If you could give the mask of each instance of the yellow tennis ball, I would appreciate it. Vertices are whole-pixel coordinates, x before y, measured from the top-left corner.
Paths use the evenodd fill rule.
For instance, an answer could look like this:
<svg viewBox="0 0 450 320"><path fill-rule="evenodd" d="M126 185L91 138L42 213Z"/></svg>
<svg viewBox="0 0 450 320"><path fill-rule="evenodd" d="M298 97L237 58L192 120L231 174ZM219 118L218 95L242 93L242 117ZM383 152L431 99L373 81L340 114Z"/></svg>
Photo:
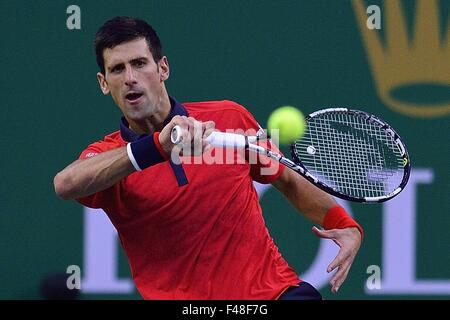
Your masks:
<svg viewBox="0 0 450 320"><path fill-rule="evenodd" d="M283 106L274 110L270 115L268 119L267 127L269 130L278 129L279 131L279 140L280 144L286 145L290 144L296 140L300 139L304 133L306 129L306 123L305 118L302 112L296 108L292 106ZM273 137L276 132L272 132L271 134Z"/></svg>

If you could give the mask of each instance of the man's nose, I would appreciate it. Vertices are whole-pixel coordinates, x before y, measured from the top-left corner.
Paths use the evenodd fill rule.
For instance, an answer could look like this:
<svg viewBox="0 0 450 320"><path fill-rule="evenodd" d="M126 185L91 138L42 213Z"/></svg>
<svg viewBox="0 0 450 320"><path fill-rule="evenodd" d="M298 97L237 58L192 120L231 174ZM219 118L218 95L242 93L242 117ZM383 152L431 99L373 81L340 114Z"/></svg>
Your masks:
<svg viewBox="0 0 450 320"><path fill-rule="evenodd" d="M125 75L125 84L129 86L134 85L137 83L134 72L131 66L127 66L126 68Z"/></svg>

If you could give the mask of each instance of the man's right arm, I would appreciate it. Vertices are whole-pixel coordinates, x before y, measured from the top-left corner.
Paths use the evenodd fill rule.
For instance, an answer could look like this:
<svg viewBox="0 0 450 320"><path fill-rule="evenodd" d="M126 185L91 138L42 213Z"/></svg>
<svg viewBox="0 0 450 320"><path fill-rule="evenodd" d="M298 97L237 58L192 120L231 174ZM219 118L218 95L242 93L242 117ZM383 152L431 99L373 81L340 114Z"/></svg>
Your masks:
<svg viewBox="0 0 450 320"><path fill-rule="evenodd" d="M55 176L54 181L55 192L62 198L66 200L71 199L81 198L109 188L122 179L135 171L135 170L127 154L126 146L101 153L91 158L75 161L60 172Z"/></svg>
<svg viewBox="0 0 450 320"><path fill-rule="evenodd" d="M60 172L55 176L54 181L55 192L62 198L68 200L82 198L104 190L110 187L138 169L143 170L146 166L140 166L136 168L131 161L127 147L120 147L115 149L100 153L93 157L87 159L75 161ZM200 122L191 117L179 116L175 116L163 129L158 137L159 144L165 153L169 156L174 146L170 139L171 131L175 125L180 125L183 129L184 141L191 141L191 145L198 145L203 147L199 150L193 152L195 156L197 152L206 152L208 144L205 139L214 131L215 125L213 121ZM139 159L148 157L148 151L144 154L136 154L132 151L135 163ZM147 151L147 143L139 145ZM153 136L147 138L143 138L153 140Z"/></svg>

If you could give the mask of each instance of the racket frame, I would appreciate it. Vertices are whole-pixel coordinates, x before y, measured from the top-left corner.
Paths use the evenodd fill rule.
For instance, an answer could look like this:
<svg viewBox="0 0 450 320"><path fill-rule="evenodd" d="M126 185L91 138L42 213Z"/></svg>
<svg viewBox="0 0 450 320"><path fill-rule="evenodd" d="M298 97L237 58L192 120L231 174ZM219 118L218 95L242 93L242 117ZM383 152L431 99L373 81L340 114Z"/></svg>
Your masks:
<svg viewBox="0 0 450 320"><path fill-rule="evenodd" d="M365 203L380 203L391 199L400 193L406 186L410 176L411 167L411 163L406 146L397 133L392 127L380 118L363 111L345 108L326 108L309 114L305 119L307 122L314 118L326 113L335 113L344 112L348 114L354 114L363 118L367 121L379 127L389 134L399 149L404 163L404 172L402 180L399 186L393 191L387 195L375 197L357 197L348 195L340 192L334 188L328 185L311 174L308 170L302 163L295 151L295 143L290 146L291 155L294 163L303 170L294 170L299 173L312 183L324 191L337 197L350 201Z"/></svg>

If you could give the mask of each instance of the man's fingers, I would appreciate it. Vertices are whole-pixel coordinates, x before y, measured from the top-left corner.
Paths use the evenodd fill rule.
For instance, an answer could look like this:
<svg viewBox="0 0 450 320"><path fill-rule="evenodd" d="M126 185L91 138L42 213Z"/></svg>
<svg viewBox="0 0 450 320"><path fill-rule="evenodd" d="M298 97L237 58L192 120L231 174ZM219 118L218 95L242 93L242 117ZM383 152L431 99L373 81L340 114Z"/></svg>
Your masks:
<svg viewBox="0 0 450 320"><path fill-rule="evenodd" d="M202 123L203 133L203 144L210 147L208 149L207 151L205 148L204 153L208 151L212 148L209 144L206 139L215 131L215 125L214 121L207 121Z"/></svg>
<svg viewBox="0 0 450 320"><path fill-rule="evenodd" d="M195 128L196 130L195 119L191 117L188 117L187 120L189 133L190 135L190 141L194 140L196 135ZM197 127L198 129L198 126Z"/></svg>
<svg viewBox="0 0 450 320"><path fill-rule="evenodd" d="M341 265L349 258L350 254L348 251L341 249L338 254L334 259L329 265L327 268L327 271L328 273L332 271L337 267Z"/></svg>
<svg viewBox="0 0 450 320"><path fill-rule="evenodd" d="M329 273L333 271L334 269L340 265L341 261L342 260L337 258L339 257L336 257L329 265L327 268L327 272Z"/></svg>
<svg viewBox="0 0 450 320"><path fill-rule="evenodd" d="M206 122L202 122L202 127L204 132L205 131L209 129L214 129L215 127L215 122L213 121L204 121Z"/></svg>
<svg viewBox="0 0 450 320"><path fill-rule="evenodd" d="M206 139L215 129L215 125L214 121L209 121L201 122L192 117L179 116L174 122L181 127L182 145L183 149L182 154L186 156L192 155L195 156L199 156L203 153L207 152L211 148L207 148L208 144Z"/></svg>
<svg viewBox="0 0 450 320"><path fill-rule="evenodd" d="M210 136L215 130L215 128L213 127L211 128L209 128L205 129L204 133L203 134L203 138L204 140Z"/></svg>
<svg viewBox="0 0 450 320"><path fill-rule="evenodd" d="M330 282L332 288L332 292L336 293L347 277L349 271L359 247L361 239L354 236L354 231L348 228L340 229L320 230L314 226L313 231L318 237L332 239L340 248L339 252L327 268L327 272L330 272L338 268L336 273L333 276Z"/></svg>
<svg viewBox="0 0 450 320"><path fill-rule="evenodd" d="M351 262L347 262L340 266L337 273L335 274L330 282L331 286L332 286L331 290L333 293L337 293L339 289L340 288L347 277L348 274L351 266Z"/></svg>
<svg viewBox="0 0 450 320"><path fill-rule="evenodd" d="M194 119L193 124L192 122L193 130L193 154L197 156L202 154L203 144L202 138L203 134L203 132L202 123Z"/></svg>
<svg viewBox="0 0 450 320"><path fill-rule="evenodd" d="M169 124L162 129L159 138L162 147L167 154L174 152L179 156L199 156L203 153L207 152L211 148L205 149L209 144L205 140L215 129L215 125L214 121L209 121L201 122L192 117L189 117L176 115L172 119ZM179 126L181 130L179 130L179 139L180 143L175 146L171 141L172 130L174 126Z"/></svg>
<svg viewBox="0 0 450 320"><path fill-rule="evenodd" d="M213 147L207 142L205 141L207 140L203 140L203 154L204 154L210 151Z"/></svg>
<svg viewBox="0 0 450 320"><path fill-rule="evenodd" d="M314 226L312 229L312 230L318 237L322 238L333 239L335 235L334 231L332 230L324 230L318 229L318 228Z"/></svg>

